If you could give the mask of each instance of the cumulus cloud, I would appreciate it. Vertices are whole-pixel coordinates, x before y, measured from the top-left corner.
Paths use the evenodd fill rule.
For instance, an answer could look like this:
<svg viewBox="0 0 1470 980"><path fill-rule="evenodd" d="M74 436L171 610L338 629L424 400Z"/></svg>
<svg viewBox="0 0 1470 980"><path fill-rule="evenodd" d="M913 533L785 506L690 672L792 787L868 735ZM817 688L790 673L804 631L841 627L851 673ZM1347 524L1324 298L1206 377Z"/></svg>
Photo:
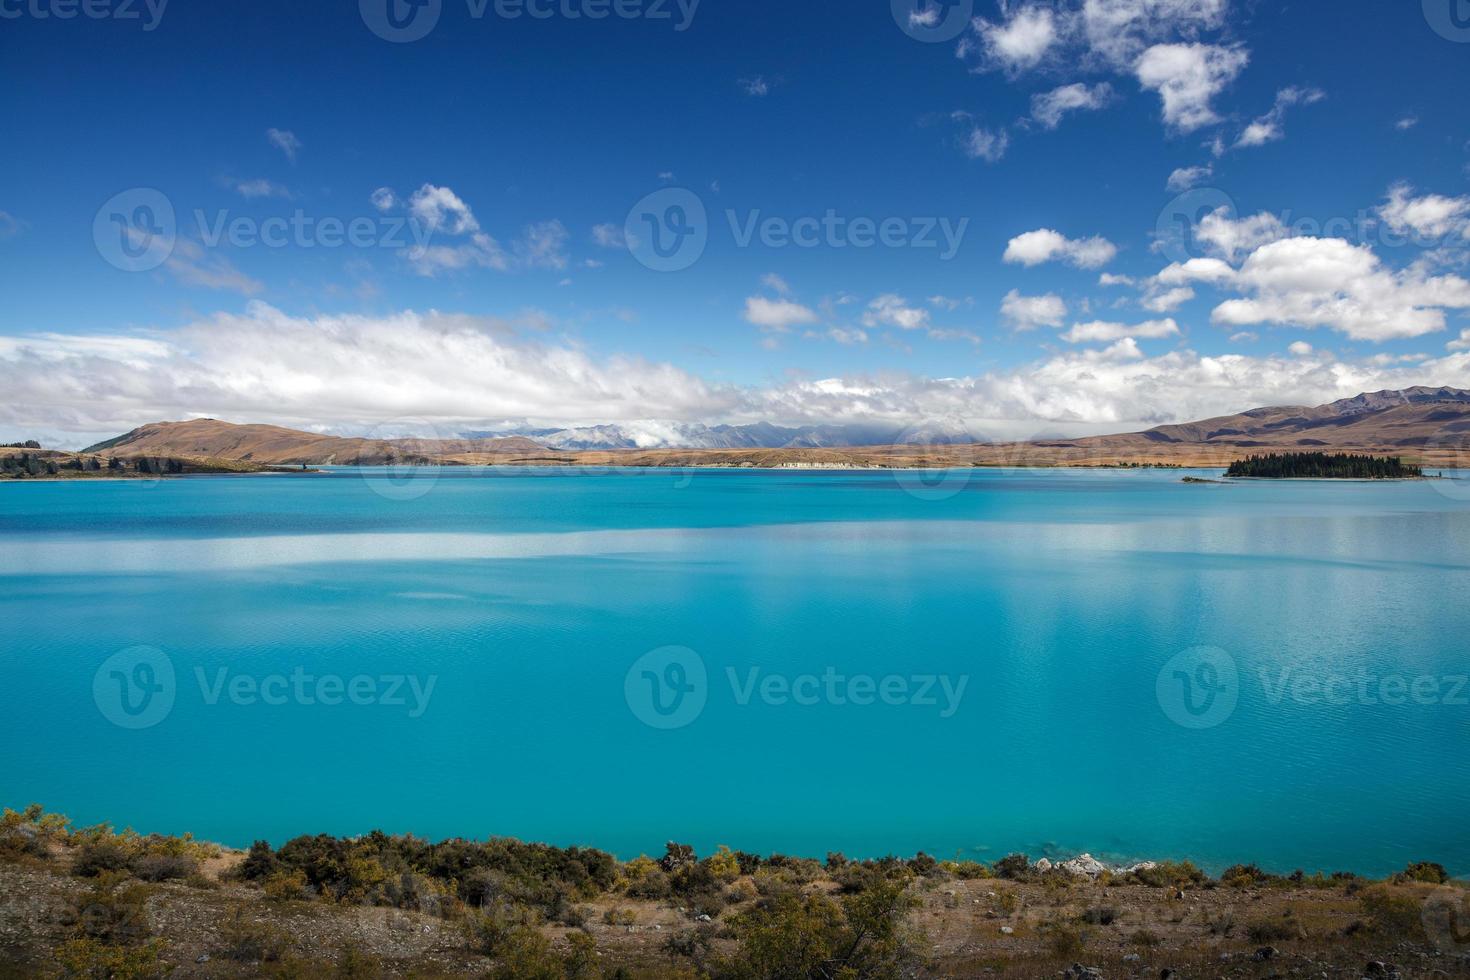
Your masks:
<svg viewBox="0 0 1470 980"><path fill-rule="evenodd" d="M1411 184L1399 183L1389 189L1385 203L1376 210L1378 214L1393 232L1400 234L1410 234L1430 239L1439 239L1455 233L1470 238L1470 196L1447 197L1435 194L1415 196Z"/></svg>
<svg viewBox="0 0 1470 980"><path fill-rule="evenodd" d="M1061 297L1050 293L1039 296L1022 296L1017 289L1011 289L1003 299L999 310L1003 318L1014 330L1023 331L1042 326L1060 326L1067 314L1067 306Z"/></svg>
<svg viewBox="0 0 1470 980"><path fill-rule="evenodd" d="M1366 391L1423 384L1470 387L1470 349L1412 364L1233 354L1205 356L1183 348L1144 358L1127 337L1108 350L1069 350L1017 368L965 377L929 378L900 374L792 379L761 388L712 383L670 365L524 339L513 324L493 318L407 311L383 317L324 315L298 318L256 301L241 314L221 314L181 328L92 337L52 334L0 338L1 427L18 437L45 436L55 445L80 446L151 421L204 416L362 434L391 418L426 418L447 433L488 428L508 418L557 425L648 419L730 421L910 423L925 418L958 416L993 438L1122 430L1209 417L1264 405L1316 404Z"/></svg>
<svg viewBox="0 0 1470 980"><path fill-rule="evenodd" d="M1171 317L1132 325L1117 322L1095 321L1074 324L1069 330L1059 335L1064 340L1072 344L1104 342L1109 343L1122 340L1159 339L1178 335L1180 331L1177 323Z"/></svg>
<svg viewBox="0 0 1470 980"><path fill-rule="evenodd" d="M1189 132L1220 121L1211 104L1212 100L1230 84L1247 64L1250 55L1242 48L1197 43L1157 44L1144 51L1134 66L1135 75L1143 89L1159 92L1162 102L1164 123L1178 132Z"/></svg>
<svg viewBox="0 0 1470 980"><path fill-rule="evenodd" d="M896 294L884 294L871 301L862 318L863 325L872 328L890 326L905 330L914 330L928 326L930 318L929 311L909 304L904 298Z"/></svg>
<svg viewBox="0 0 1470 980"><path fill-rule="evenodd" d="M1311 344L1304 341L1296 341L1289 345L1288 352L1294 356L1303 357L1311 355L1314 349Z"/></svg>
<svg viewBox="0 0 1470 980"><path fill-rule="evenodd" d="M1000 23L978 18L974 27L980 36L983 54L987 65L1014 73L1036 66L1059 39L1056 16L1050 8L1039 6L1028 6L1017 10Z"/></svg>
<svg viewBox="0 0 1470 980"><path fill-rule="evenodd" d="M1032 118L1048 129L1056 129L1067 112L1096 110L1106 107L1113 98L1113 87L1105 81L1092 86L1080 83L1066 85L1032 96L1031 105Z"/></svg>
<svg viewBox="0 0 1470 980"><path fill-rule="evenodd" d="M1140 305L1151 312L1158 313L1172 312L1185 303L1195 298L1195 291L1186 285L1167 289L1153 289L1148 291L1140 301Z"/></svg>
<svg viewBox="0 0 1470 980"><path fill-rule="evenodd" d="M1256 119L1246 127L1234 144L1236 148L1252 147L1282 139L1284 135L1284 119L1286 111L1293 106L1313 104L1325 98L1325 93L1315 88L1289 87L1278 91L1272 111Z"/></svg>
<svg viewBox="0 0 1470 980"><path fill-rule="evenodd" d="M425 183L411 197L408 205L410 214L431 232L443 231L453 235L467 234L479 231L480 227L468 205L450 188Z"/></svg>
<svg viewBox="0 0 1470 980"><path fill-rule="evenodd" d="M1386 269L1370 247L1337 240L1302 236L1275 241L1257 248L1243 263L1234 280L1236 288L1249 296L1225 301L1215 308L1211 319L1227 327L1272 323L1307 327L1326 326L1357 340L1379 341L1419 336L1445 329L1445 309L1470 308L1470 282L1454 275L1430 276L1421 263L1400 271Z"/></svg>
<svg viewBox="0 0 1470 980"><path fill-rule="evenodd" d="M1201 219L1195 230L1196 237L1208 250L1233 262L1240 256L1268 243L1287 237L1290 232L1276 215L1264 212L1244 218L1232 218L1226 208L1222 207Z"/></svg>
<svg viewBox="0 0 1470 980"><path fill-rule="evenodd" d="M1004 262L1021 264L1028 267L1054 260L1063 261L1082 269L1094 269L1105 265L1115 257L1117 249L1111 242L1099 236L1083 239L1070 239L1055 230L1044 228L1022 234L1010 240L1003 256Z"/></svg>
<svg viewBox="0 0 1470 980"><path fill-rule="evenodd" d="M1213 174L1213 165L1206 164L1198 166L1179 168L1172 171L1166 182L1166 190L1173 192L1181 192L1191 189L1212 178Z"/></svg>
<svg viewBox="0 0 1470 980"><path fill-rule="evenodd" d="M400 202L395 192L390 188L385 186L378 188L371 193L370 200L375 209L385 213L400 206Z"/></svg>
<svg viewBox="0 0 1470 980"><path fill-rule="evenodd" d="M952 118L962 122L968 127L961 140L961 147L967 157L993 163L1003 158L1009 146L1011 136L1003 129L991 129L976 124L968 113L957 112L952 114Z"/></svg>
<svg viewBox="0 0 1470 980"><path fill-rule="evenodd" d="M795 325L815 323L819 318L815 311L798 303L784 299L771 299L759 296L747 298L744 317L748 322L761 328L766 331L785 332Z"/></svg>
<svg viewBox="0 0 1470 980"><path fill-rule="evenodd" d="M602 223L594 226L592 230L592 240L599 247L621 249L627 247L624 228L611 223Z"/></svg>

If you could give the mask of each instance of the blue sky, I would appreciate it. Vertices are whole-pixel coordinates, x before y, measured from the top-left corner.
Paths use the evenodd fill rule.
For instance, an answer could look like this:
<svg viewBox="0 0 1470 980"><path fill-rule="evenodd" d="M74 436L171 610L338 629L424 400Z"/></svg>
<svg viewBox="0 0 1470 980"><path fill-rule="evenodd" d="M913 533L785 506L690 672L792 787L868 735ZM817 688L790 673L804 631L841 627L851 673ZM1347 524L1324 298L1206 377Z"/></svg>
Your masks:
<svg viewBox="0 0 1470 980"><path fill-rule="evenodd" d="M541 18L457 0L234 4L89 0L1 0L0 282L1 435L74 443L157 419L203 415L358 432L410 417L443 428L646 419L824 421L956 419L994 435L1105 430L1416 383L1470 385L1470 208L1469 25L1445 2L1256 5L1233 0L1068 0L915 7L910 3L620 0L625 15L591 19L601 0L534 0ZM690 228L703 253L656 259L648 227ZM782 228L827 221L809 248L783 241ZM416 40L386 41L388 3ZM679 224L670 204L694 200L706 220ZM335 242L331 222L359 224L355 242ZM280 248L256 240L286 227ZM125 232L142 259L118 251Z"/></svg>

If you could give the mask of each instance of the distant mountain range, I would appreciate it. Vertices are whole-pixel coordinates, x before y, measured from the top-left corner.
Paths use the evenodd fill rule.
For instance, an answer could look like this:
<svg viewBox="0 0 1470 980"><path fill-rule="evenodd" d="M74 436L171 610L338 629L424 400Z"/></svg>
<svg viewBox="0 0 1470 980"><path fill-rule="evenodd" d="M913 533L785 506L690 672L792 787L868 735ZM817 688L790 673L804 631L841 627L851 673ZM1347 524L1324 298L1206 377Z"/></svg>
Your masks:
<svg viewBox="0 0 1470 980"><path fill-rule="evenodd" d="M570 451L648 449L815 449L899 444L964 443L977 441L961 424L932 424L914 429L891 425L815 425L785 427L766 422L737 425L721 425L653 420L562 429L522 429L464 433L468 438L523 436L548 448Z"/></svg>
<svg viewBox="0 0 1470 980"><path fill-rule="evenodd" d="M961 465L1105 465L1134 462L1212 465L1253 453L1312 448L1408 456L1434 465L1470 465L1470 457L1461 458L1462 446L1470 449L1470 390L1417 387L1368 393L1320 406L1268 407L1190 423L1164 425L1136 433L1000 444L979 443L960 424L899 431L889 426L779 426L766 423L708 426L696 423L652 421L567 429L538 429L509 433L467 433L462 439L366 439L329 436L266 425L240 425L209 419L149 424L84 451L105 456L171 456L272 464L495 463L585 462L599 465L868 466Z"/></svg>

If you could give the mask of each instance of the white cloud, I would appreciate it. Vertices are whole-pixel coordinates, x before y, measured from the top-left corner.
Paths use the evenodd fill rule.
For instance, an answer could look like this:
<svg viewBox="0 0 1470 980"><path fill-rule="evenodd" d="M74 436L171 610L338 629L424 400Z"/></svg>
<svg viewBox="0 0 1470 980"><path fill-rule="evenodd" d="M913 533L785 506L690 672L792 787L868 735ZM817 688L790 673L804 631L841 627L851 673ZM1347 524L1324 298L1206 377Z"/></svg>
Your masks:
<svg viewBox="0 0 1470 980"><path fill-rule="evenodd" d="M909 305L903 297L895 294L884 294L871 301L862 318L863 325L872 328L890 326L905 330L912 330L926 327L929 323L930 315L927 310Z"/></svg>
<svg viewBox="0 0 1470 980"><path fill-rule="evenodd" d="M1234 278L1235 270L1227 263L1219 258L1192 258L1183 263L1172 263L1154 277L1155 282L1169 286L1193 282L1205 282L1217 285L1228 282Z"/></svg>
<svg viewBox="0 0 1470 980"><path fill-rule="evenodd" d="M1199 185L1213 176L1213 165L1204 165L1175 169L1169 176L1166 183L1166 190L1173 192L1183 192Z"/></svg>
<svg viewBox="0 0 1470 980"><path fill-rule="evenodd" d="M1038 93L1032 96L1031 105L1032 117L1047 129L1056 129L1067 112L1097 110L1107 106L1114 96L1112 86L1105 81L1092 86L1081 83L1076 83L1062 86L1045 93Z"/></svg>
<svg viewBox="0 0 1470 980"><path fill-rule="evenodd" d="M453 272L475 267L486 268L503 272L511 271L511 259L494 238L482 232L475 232L466 241L456 245L428 244L415 244L405 249L400 253L417 274L432 278L443 272Z"/></svg>
<svg viewBox="0 0 1470 980"><path fill-rule="evenodd" d="M1470 329L1463 329L1458 338L1447 343L1446 348L1451 351L1470 351Z"/></svg>
<svg viewBox="0 0 1470 980"><path fill-rule="evenodd" d="M593 226L592 233L593 242L600 247L622 249L627 247L624 229L612 223L604 223Z"/></svg>
<svg viewBox="0 0 1470 980"><path fill-rule="evenodd" d="M1288 352L1294 356L1300 357L1304 357L1312 354L1314 349L1312 345L1304 341L1296 341L1289 345Z"/></svg>
<svg viewBox="0 0 1470 980"><path fill-rule="evenodd" d="M1083 0L1082 9L1083 32L1091 55L1119 70L1130 68L1147 44L1163 40L1193 40L1203 33L1223 28L1228 11L1228 0Z"/></svg>
<svg viewBox="0 0 1470 980"><path fill-rule="evenodd" d="M1134 278L1130 276L1121 274L1103 273L1099 277L1098 284L1103 287L1122 286L1130 286L1135 284Z"/></svg>
<svg viewBox="0 0 1470 980"><path fill-rule="evenodd" d="M928 298L929 305L952 312L963 307L973 307L975 302L973 297L949 297L942 295L936 295Z"/></svg>
<svg viewBox="0 0 1470 980"><path fill-rule="evenodd" d="M567 267L569 260L565 252L565 246L569 237L567 230L560 221L553 219L531 224L525 228L522 236L512 246L519 268L561 270Z"/></svg>
<svg viewBox="0 0 1470 980"><path fill-rule="evenodd" d="M1284 119L1287 108L1301 104L1312 104L1325 98L1325 94L1320 90L1313 88L1289 87L1278 91L1272 110L1249 124L1234 144L1236 148L1252 147L1282 139L1284 135Z"/></svg>
<svg viewBox="0 0 1470 980"><path fill-rule="evenodd" d="M1400 182L1389 189L1385 203L1376 211L1393 232L1403 235L1409 233L1431 239L1439 239L1456 232L1470 238L1470 196L1449 197L1433 194L1414 197L1412 186Z"/></svg>
<svg viewBox="0 0 1470 980"><path fill-rule="evenodd" d="M446 433L486 428L506 418L561 425L646 419L909 424L922 418L961 417L992 438L1025 438L1040 434L1130 431L1162 423L1201 419L1267 405L1318 404L1363 392L1423 384L1470 387L1470 331L1458 341L1467 347L1437 359L1401 364L1283 356L1205 355L1179 348L1153 358L1136 356L1137 344L1108 351L1071 350L1012 369L964 377L926 378L902 374L794 379L761 388L712 383L666 363L589 352L578 346L526 342L505 320L412 310L383 317L328 315L298 318L253 301L242 315L220 314L182 328L100 337L47 334L0 338L0 425L17 434L57 435L50 444L80 446L154 420L203 416L361 434L394 417L428 418Z"/></svg>
<svg viewBox="0 0 1470 980"><path fill-rule="evenodd" d="M759 75L740 79L737 83L746 94L753 97L763 97L769 94L771 86L764 76Z"/></svg>
<svg viewBox="0 0 1470 980"><path fill-rule="evenodd" d="M1023 331L1042 326L1059 326L1067 314L1067 306L1062 298L1054 294L1047 294L1039 296L1023 296L1015 289L1011 289L1003 299L1000 308L1001 315L1014 330Z"/></svg>
<svg viewBox="0 0 1470 980"><path fill-rule="evenodd" d="M377 188L370 196L370 200L375 209L381 212L386 212L396 209L401 203L393 190L385 186Z"/></svg>
<svg viewBox="0 0 1470 980"><path fill-rule="evenodd" d="M425 183L409 199L409 211L420 223L431 232L443 231L453 235L467 234L479 231L480 227L468 205L450 188Z"/></svg>
<svg viewBox="0 0 1470 980"><path fill-rule="evenodd" d="M775 273L767 273L761 277L761 284L781 296L785 297L791 295L792 291L790 286L783 277Z"/></svg>
<svg viewBox="0 0 1470 980"><path fill-rule="evenodd" d="M1239 256L1254 250L1262 245L1288 237L1289 231L1276 215L1264 212L1249 217L1237 219L1230 217L1227 209L1223 206L1202 219L1195 230L1196 238L1211 251L1233 262Z"/></svg>
<svg viewBox="0 0 1470 980"><path fill-rule="evenodd" d="M230 181L236 191L242 196L248 199L256 199L276 197L285 199L289 199L291 195L288 189L265 178Z"/></svg>
<svg viewBox="0 0 1470 980"><path fill-rule="evenodd" d="M962 148L969 159L978 159L993 163L1003 158L1009 146L1010 136L1004 129L993 130L972 124L962 141ZM957 113L956 118L967 118L961 113Z"/></svg>
<svg viewBox="0 0 1470 980"><path fill-rule="evenodd" d="M1395 123L1395 128L1401 131L1406 131L1417 125L1420 120L1414 116L1408 116L1399 119Z"/></svg>
<svg viewBox="0 0 1470 980"><path fill-rule="evenodd" d="M291 162L295 163L297 156L303 145L293 132L270 127L266 132L266 137L269 143L284 153Z"/></svg>
<svg viewBox="0 0 1470 980"><path fill-rule="evenodd" d="M984 55L989 65L1010 72L1016 72L1035 67L1058 40L1056 17L1050 8L1040 6L1027 6L1017 11L1000 24L981 19L976 21L975 27L981 37Z"/></svg>
<svg viewBox="0 0 1470 980"><path fill-rule="evenodd" d="M815 323L819 318L815 311L798 303L782 299L773 299L757 296L747 298L744 317L748 322L761 328L766 331L785 332L795 325Z"/></svg>
<svg viewBox="0 0 1470 980"><path fill-rule="evenodd" d="M1144 51L1133 68L1142 88L1159 92L1162 100L1164 122L1171 128L1184 133L1220 121L1210 104L1212 99L1226 88L1247 64L1250 55L1242 48L1194 43L1158 44Z"/></svg>
<svg viewBox="0 0 1470 980"><path fill-rule="evenodd" d="M983 343L982 338L973 332L968 330L947 328L930 328L927 332L928 338L940 341L962 341L978 347Z"/></svg>
<svg viewBox="0 0 1470 980"><path fill-rule="evenodd" d="M1230 343L1240 343L1253 342L1259 339L1259 335L1254 332L1248 331L1241 331L1232 334L1229 338Z"/></svg>
<svg viewBox="0 0 1470 980"><path fill-rule="evenodd" d="M864 330L857 328L848 328L833 326L824 334L827 338L844 345L852 345L867 344L868 336Z"/></svg>
<svg viewBox="0 0 1470 980"><path fill-rule="evenodd" d="M1195 298L1195 292L1191 287L1181 286L1170 289L1150 291L1140 300L1140 305L1151 312L1158 313L1172 312L1185 303Z"/></svg>
<svg viewBox="0 0 1470 980"><path fill-rule="evenodd" d="M233 291L249 297L263 292L264 284L241 271L224 255L217 251L207 250L197 242L182 238L176 241L172 252L163 267L180 282L186 285L208 289Z"/></svg>
<svg viewBox="0 0 1470 980"><path fill-rule="evenodd" d="M1445 329L1445 308L1470 308L1470 283L1456 275L1429 276L1421 264L1396 272L1386 269L1370 247L1336 239L1322 239L1304 236L1276 241L1259 247L1244 261L1234 282L1249 298L1227 300L1213 310L1212 320L1231 327L1273 323L1310 327L1326 326L1355 339L1377 341L1413 337Z"/></svg>
<svg viewBox="0 0 1470 980"><path fill-rule="evenodd" d="M1069 239L1055 230L1043 228L1017 236L1009 241L1003 257L1006 262L1032 266L1052 260L1064 261L1079 268L1092 269L1105 265L1115 257L1117 250L1113 244L1100 236L1083 239Z"/></svg>
<svg viewBox="0 0 1470 980"><path fill-rule="evenodd" d="M1108 343L1122 340L1159 339L1178 335L1180 331L1177 323L1171 317L1132 325L1117 322L1101 321L1074 324L1069 330L1059 335L1061 339L1073 344L1084 343Z"/></svg>

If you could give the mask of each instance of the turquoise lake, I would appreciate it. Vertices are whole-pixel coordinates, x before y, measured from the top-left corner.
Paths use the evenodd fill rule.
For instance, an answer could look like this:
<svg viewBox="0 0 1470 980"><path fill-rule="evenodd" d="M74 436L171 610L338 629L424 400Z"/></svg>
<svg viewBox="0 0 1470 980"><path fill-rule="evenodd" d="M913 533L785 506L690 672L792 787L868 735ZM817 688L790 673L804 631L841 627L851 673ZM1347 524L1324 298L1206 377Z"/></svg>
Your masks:
<svg viewBox="0 0 1470 980"><path fill-rule="evenodd" d="M930 854L994 860L1008 853L1192 859L1209 868L1253 860L1269 868L1385 873L1422 859L1470 873L1470 475L1440 482L1182 484L1180 471L965 470L949 472L451 470L334 472L318 475L0 485L1 803L41 802L76 819L243 844L309 833L409 832L428 837L495 835L601 847L624 857L661 852L666 840L808 855Z"/></svg>

